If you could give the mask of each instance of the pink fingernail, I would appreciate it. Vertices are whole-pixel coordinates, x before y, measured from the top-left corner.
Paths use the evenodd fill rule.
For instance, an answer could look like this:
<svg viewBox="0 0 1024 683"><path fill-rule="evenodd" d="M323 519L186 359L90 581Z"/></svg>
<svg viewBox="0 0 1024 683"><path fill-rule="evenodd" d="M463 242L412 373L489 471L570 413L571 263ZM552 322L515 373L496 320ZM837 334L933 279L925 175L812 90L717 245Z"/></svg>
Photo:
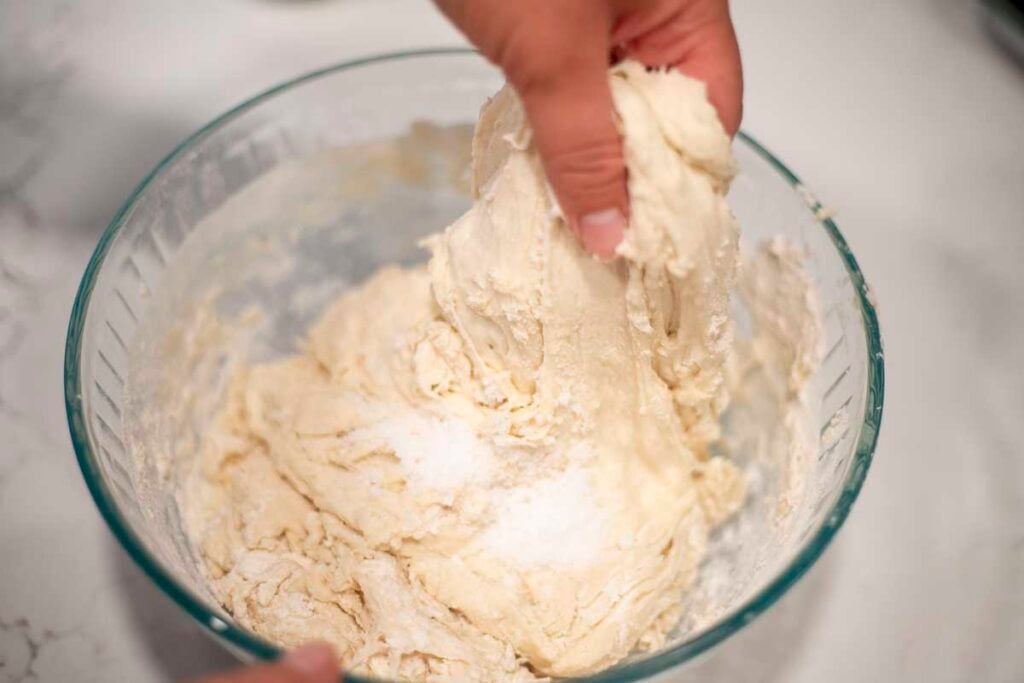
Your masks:
<svg viewBox="0 0 1024 683"><path fill-rule="evenodd" d="M310 678L318 679L331 677L337 666L336 657L332 648L326 644L310 644L298 648L287 653L281 661L287 667Z"/></svg>
<svg viewBox="0 0 1024 683"><path fill-rule="evenodd" d="M623 213L617 208L612 208L590 213L582 217L579 221L582 242L585 248L593 254L609 259L615 255L615 249L621 241L626 227L626 223Z"/></svg>

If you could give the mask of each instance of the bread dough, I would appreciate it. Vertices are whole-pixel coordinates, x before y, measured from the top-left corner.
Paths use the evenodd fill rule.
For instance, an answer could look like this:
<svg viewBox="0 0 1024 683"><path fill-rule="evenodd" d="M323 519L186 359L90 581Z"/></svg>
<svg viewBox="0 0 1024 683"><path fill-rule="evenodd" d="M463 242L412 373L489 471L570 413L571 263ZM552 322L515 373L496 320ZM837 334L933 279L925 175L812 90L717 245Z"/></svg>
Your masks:
<svg viewBox="0 0 1024 683"><path fill-rule="evenodd" d="M186 519L216 595L239 623L286 647L317 639L332 642L349 670L412 680L531 680L537 676L579 676L611 666L633 650L657 647L678 619L682 594L693 580L711 529L738 508L744 496L744 478L730 462L708 454L726 398L722 372L732 341L728 301L738 261L737 228L723 196L735 170L729 141L700 83L675 72L649 72L634 62L609 71L629 171L631 226L614 263L601 262L584 252L557 214L515 93L506 87L483 108L473 142L473 208L428 244L433 255L425 268L385 268L336 302L313 329L302 354L238 371L204 441L200 467L185 495Z"/></svg>

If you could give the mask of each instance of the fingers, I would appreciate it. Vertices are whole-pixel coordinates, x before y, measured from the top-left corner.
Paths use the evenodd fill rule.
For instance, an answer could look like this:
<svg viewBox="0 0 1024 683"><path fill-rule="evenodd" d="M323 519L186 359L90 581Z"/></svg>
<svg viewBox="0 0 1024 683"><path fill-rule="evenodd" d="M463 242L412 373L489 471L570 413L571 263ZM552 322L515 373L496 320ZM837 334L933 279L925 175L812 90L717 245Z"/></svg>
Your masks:
<svg viewBox="0 0 1024 683"><path fill-rule="evenodd" d="M632 15L619 22L616 31L631 38L626 46L626 54L649 66L675 66L681 71L706 83L710 102L714 105L725 128L733 136L739 128L742 117L742 97L743 85L740 53L726 0L694 0L690 2L669 1L653 4L649 10L650 16ZM653 25L646 33L634 34L638 27L646 28ZM664 5L670 5L675 9L675 13L666 13Z"/></svg>
<svg viewBox="0 0 1024 683"><path fill-rule="evenodd" d="M612 256L625 228L628 205L625 170L620 137L613 120L614 109L607 78L606 58L556 72L555 77L542 80L523 79L517 87L534 131L534 139L550 183L568 224L579 236L588 250L603 257Z"/></svg>
<svg viewBox="0 0 1024 683"><path fill-rule="evenodd" d="M331 646L324 643L313 643L296 649L286 654L281 661L281 665L304 676L305 683L335 683L339 678L339 665L337 656Z"/></svg>
<svg viewBox="0 0 1024 683"><path fill-rule="evenodd" d="M601 256L612 256L626 226L628 203L621 141L614 119L614 108L607 75L612 13L607 3L594 0L461 0L439 0L438 5L489 58L500 66L522 100L533 130L533 137L549 182L569 226L578 234L587 249Z"/></svg>
<svg viewBox="0 0 1024 683"><path fill-rule="evenodd" d="M612 45L625 45L644 35L654 32L657 28L675 19L681 8L681 0L612 0L617 19L613 29L611 39Z"/></svg>
<svg viewBox="0 0 1024 683"><path fill-rule="evenodd" d="M242 668L232 671L204 678L196 683L337 683L340 679L340 672L337 658L332 648L325 644L314 644L301 647L287 654L280 660L274 663Z"/></svg>
<svg viewBox="0 0 1024 683"><path fill-rule="evenodd" d="M534 139L549 181L569 225L593 254L612 256L625 228L629 211L621 140L615 125L613 104L607 78L608 57L613 48L650 66L674 66L707 84L708 94L730 136L738 130L742 114L742 74L740 56L726 0L518 0L436 0L441 9L491 61L501 66L523 101L534 132Z"/></svg>

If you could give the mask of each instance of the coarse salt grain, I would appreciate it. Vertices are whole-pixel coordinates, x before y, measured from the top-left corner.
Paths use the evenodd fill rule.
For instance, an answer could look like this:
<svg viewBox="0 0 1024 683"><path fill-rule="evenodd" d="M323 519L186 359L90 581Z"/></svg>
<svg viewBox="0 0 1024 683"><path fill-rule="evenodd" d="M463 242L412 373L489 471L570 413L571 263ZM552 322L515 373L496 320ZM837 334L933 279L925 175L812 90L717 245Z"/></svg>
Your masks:
<svg viewBox="0 0 1024 683"><path fill-rule="evenodd" d="M528 567L556 565L567 566L588 564L596 559L606 539L606 517L595 500L586 472L578 467L571 467L554 476L528 485L494 492L491 496L496 515L495 522L483 534L483 543L489 552L518 565Z"/></svg>
<svg viewBox="0 0 1024 683"><path fill-rule="evenodd" d="M407 474L409 485L443 491L452 491L472 482L485 482L492 467L493 455L489 446L480 440L466 422L456 419L443 419L414 412L407 412L378 421L373 427L373 431L388 444L400 461Z"/></svg>
<svg viewBox="0 0 1024 683"><path fill-rule="evenodd" d="M606 541L606 516L597 503L586 472L580 465L591 457L590 448L577 444L566 453L569 467L551 476L519 487L493 489L489 495L496 519L482 536L483 544L491 554L523 567L587 565L596 559ZM384 418L373 425L373 432L387 443L401 463L411 486L447 492L469 485L488 487L495 469L495 455L491 447L479 438L465 422L450 418L444 419L411 411Z"/></svg>

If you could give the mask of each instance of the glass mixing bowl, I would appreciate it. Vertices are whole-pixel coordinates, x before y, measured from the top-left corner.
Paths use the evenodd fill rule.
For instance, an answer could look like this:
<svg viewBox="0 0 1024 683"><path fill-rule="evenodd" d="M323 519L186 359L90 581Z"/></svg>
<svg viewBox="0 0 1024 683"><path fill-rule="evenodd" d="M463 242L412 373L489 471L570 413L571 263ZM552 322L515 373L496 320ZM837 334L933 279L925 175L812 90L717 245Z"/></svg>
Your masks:
<svg viewBox="0 0 1024 683"><path fill-rule="evenodd" d="M72 439L84 477L102 515L128 553L162 590L220 641L244 659L272 659L280 649L236 623L209 593L185 533L175 492L206 420L215 408L220 385L234 363L288 354L326 303L385 263L414 263L425 259L418 238L443 228L469 205L464 189L469 127L485 99L501 87L501 75L472 51L443 49L370 57L308 74L258 95L210 123L179 146L146 177L112 220L86 269L71 316L65 358L66 405ZM808 388L810 406L823 436L821 446L804 461L805 491L783 525L764 525L771 490L755 495L737 521L713 536L711 554L692 593L705 595L717 581L717 604L704 620L682 623L662 650L635 656L589 680L639 680L680 665L742 628L783 595L821 554L847 516L868 471L882 414L883 360L878 324L869 290L849 248L827 213L793 174L751 137L740 133L734 149L741 169L728 197L748 241L783 235L808 253L807 268L820 296L825 335L824 362Z"/></svg>

